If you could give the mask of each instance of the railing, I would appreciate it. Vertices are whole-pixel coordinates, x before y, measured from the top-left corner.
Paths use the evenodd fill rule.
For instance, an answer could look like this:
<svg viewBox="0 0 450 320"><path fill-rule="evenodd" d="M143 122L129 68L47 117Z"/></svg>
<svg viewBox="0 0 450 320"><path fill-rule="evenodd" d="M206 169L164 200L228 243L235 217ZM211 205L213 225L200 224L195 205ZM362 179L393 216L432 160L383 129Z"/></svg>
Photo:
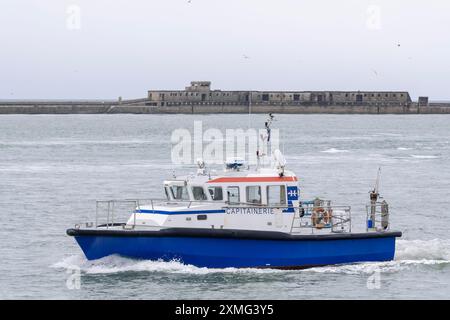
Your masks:
<svg viewBox="0 0 450 320"><path fill-rule="evenodd" d="M184 205L189 209L193 204L200 203L210 204L213 203L217 204L217 201L205 200L177 200L157 199L127 199L123 200L97 200L96 205L95 222L90 222L82 224L76 224L77 229L82 226L88 228L96 228L100 227L108 229L112 227L119 227L121 226L125 229L134 229L136 226L136 214L140 212L142 206L150 207L152 211L155 210L155 206L160 205L165 205L169 204L174 205L180 204ZM128 223L131 214L133 214L133 224ZM145 227L161 227L154 225L145 225Z"/></svg>
<svg viewBox="0 0 450 320"><path fill-rule="evenodd" d="M124 226L129 219L130 214L135 212L139 205L138 201L134 200L97 200L96 204L95 227L106 227L107 229L111 227L116 227L122 225ZM119 220L124 212L128 214L126 218L125 222ZM136 224L136 217L134 213L134 218L133 229ZM106 221L102 221L102 216L106 216ZM106 210L106 215L101 214Z"/></svg>
<svg viewBox="0 0 450 320"><path fill-rule="evenodd" d="M389 222L389 204L385 201L380 202L374 202L366 206L366 231L384 231L389 230L390 225Z"/></svg>
<svg viewBox="0 0 450 320"><path fill-rule="evenodd" d="M329 229L331 232L336 233L351 232L351 207L347 206L331 205L331 201L327 200L318 200L321 202L314 201L302 203L302 206L295 211L291 227L291 233L297 233L302 232L302 229L310 229L312 234L323 229Z"/></svg>
<svg viewBox="0 0 450 320"><path fill-rule="evenodd" d="M331 205L331 201L317 199L313 201L306 201L301 203L301 206L294 206L290 204L271 205L250 203L246 202L229 203L224 201L200 200L178 200L156 199L127 199L125 200L100 200L96 201L96 207L95 222L91 222L83 224L77 224L76 227L96 228L100 227L105 229L121 227L124 229L135 229L136 225L136 214L141 212L141 207L145 206L146 210L155 210L155 206L166 205L182 205L188 209L195 204L212 204L219 205L225 211L230 208L251 208L260 210L269 209L276 209L285 212L288 210L293 211L292 221L290 231L291 234L302 232L307 229L314 233L322 229L329 230L334 233L345 232L351 232L351 206L339 206ZM145 227L159 228L162 226L154 225L141 225ZM132 214L132 222L128 223Z"/></svg>

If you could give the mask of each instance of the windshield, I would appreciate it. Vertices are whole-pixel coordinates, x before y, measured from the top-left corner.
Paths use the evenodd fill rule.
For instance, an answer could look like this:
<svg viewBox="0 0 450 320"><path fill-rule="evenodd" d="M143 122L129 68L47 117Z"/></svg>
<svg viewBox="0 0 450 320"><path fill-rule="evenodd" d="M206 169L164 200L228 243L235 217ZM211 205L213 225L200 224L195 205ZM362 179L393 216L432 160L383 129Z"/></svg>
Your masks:
<svg viewBox="0 0 450 320"><path fill-rule="evenodd" d="M180 186L172 185L170 187L172 194L173 198L177 200L189 200L189 195L186 187L184 186Z"/></svg>

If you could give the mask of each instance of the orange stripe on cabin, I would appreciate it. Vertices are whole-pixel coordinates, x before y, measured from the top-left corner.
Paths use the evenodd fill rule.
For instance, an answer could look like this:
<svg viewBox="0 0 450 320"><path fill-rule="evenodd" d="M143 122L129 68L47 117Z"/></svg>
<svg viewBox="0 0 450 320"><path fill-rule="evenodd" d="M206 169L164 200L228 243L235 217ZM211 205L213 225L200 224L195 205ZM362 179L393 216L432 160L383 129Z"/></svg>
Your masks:
<svg viewBox="0 0 450 320"><path fill-rule="evenodd" d="M243 182L284 182L289 181L287 182L298 181L297 177L223 177L221 178L217 178L209 181L206 183L224 183Z"/></svg>

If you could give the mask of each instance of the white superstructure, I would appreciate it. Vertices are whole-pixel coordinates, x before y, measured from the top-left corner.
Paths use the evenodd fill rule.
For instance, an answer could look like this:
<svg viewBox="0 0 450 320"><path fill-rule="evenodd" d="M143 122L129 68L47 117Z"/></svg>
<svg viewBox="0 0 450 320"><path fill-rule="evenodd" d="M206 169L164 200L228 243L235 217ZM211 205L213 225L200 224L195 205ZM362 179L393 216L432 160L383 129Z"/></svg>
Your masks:
<svg viewBox="0 0 450 320"><path fill-rule="evenodd" d="M164 189L168 201L163 202L153 201L149 204L140 205L136 211L127 222L136 226L147 226L199 228L266 230L287 232L291 230L294 211L299 208L299 192L298 179L294 173L283 168L282 173L279 168L259 168L254 170L242 169L243 163L239 161L237 166L229 165L227 170L221 174L209 175L200 167L199 172L195 175L179 177L164 181ZM278 150L277 157L283 157Z"/></svg>

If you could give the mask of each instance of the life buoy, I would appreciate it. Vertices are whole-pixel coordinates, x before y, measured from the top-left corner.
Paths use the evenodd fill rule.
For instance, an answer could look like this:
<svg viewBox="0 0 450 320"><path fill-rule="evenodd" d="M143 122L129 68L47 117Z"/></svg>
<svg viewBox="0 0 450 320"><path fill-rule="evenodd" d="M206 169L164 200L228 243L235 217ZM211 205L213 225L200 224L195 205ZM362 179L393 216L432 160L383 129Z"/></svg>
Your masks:
<svg viewBox="0 0 450 320"><path fill-rule="evenodd" d="M311 217L312 224L315 228L320 229L324 227L331 222L332 214L331 208L330 210L326 210L322 207L317 207L313 209L313 211Z"/></svg>
<svg viewBox="0 0 450 320"><path fill-rule="evenodd" d="M324 224L322 222L322 221L324 217L324 212L325 212L324 208L320 207L316 207L315 209L314 207L311 217L311 221L313 226L319 229L323 228L324 226Z"/></svg>

